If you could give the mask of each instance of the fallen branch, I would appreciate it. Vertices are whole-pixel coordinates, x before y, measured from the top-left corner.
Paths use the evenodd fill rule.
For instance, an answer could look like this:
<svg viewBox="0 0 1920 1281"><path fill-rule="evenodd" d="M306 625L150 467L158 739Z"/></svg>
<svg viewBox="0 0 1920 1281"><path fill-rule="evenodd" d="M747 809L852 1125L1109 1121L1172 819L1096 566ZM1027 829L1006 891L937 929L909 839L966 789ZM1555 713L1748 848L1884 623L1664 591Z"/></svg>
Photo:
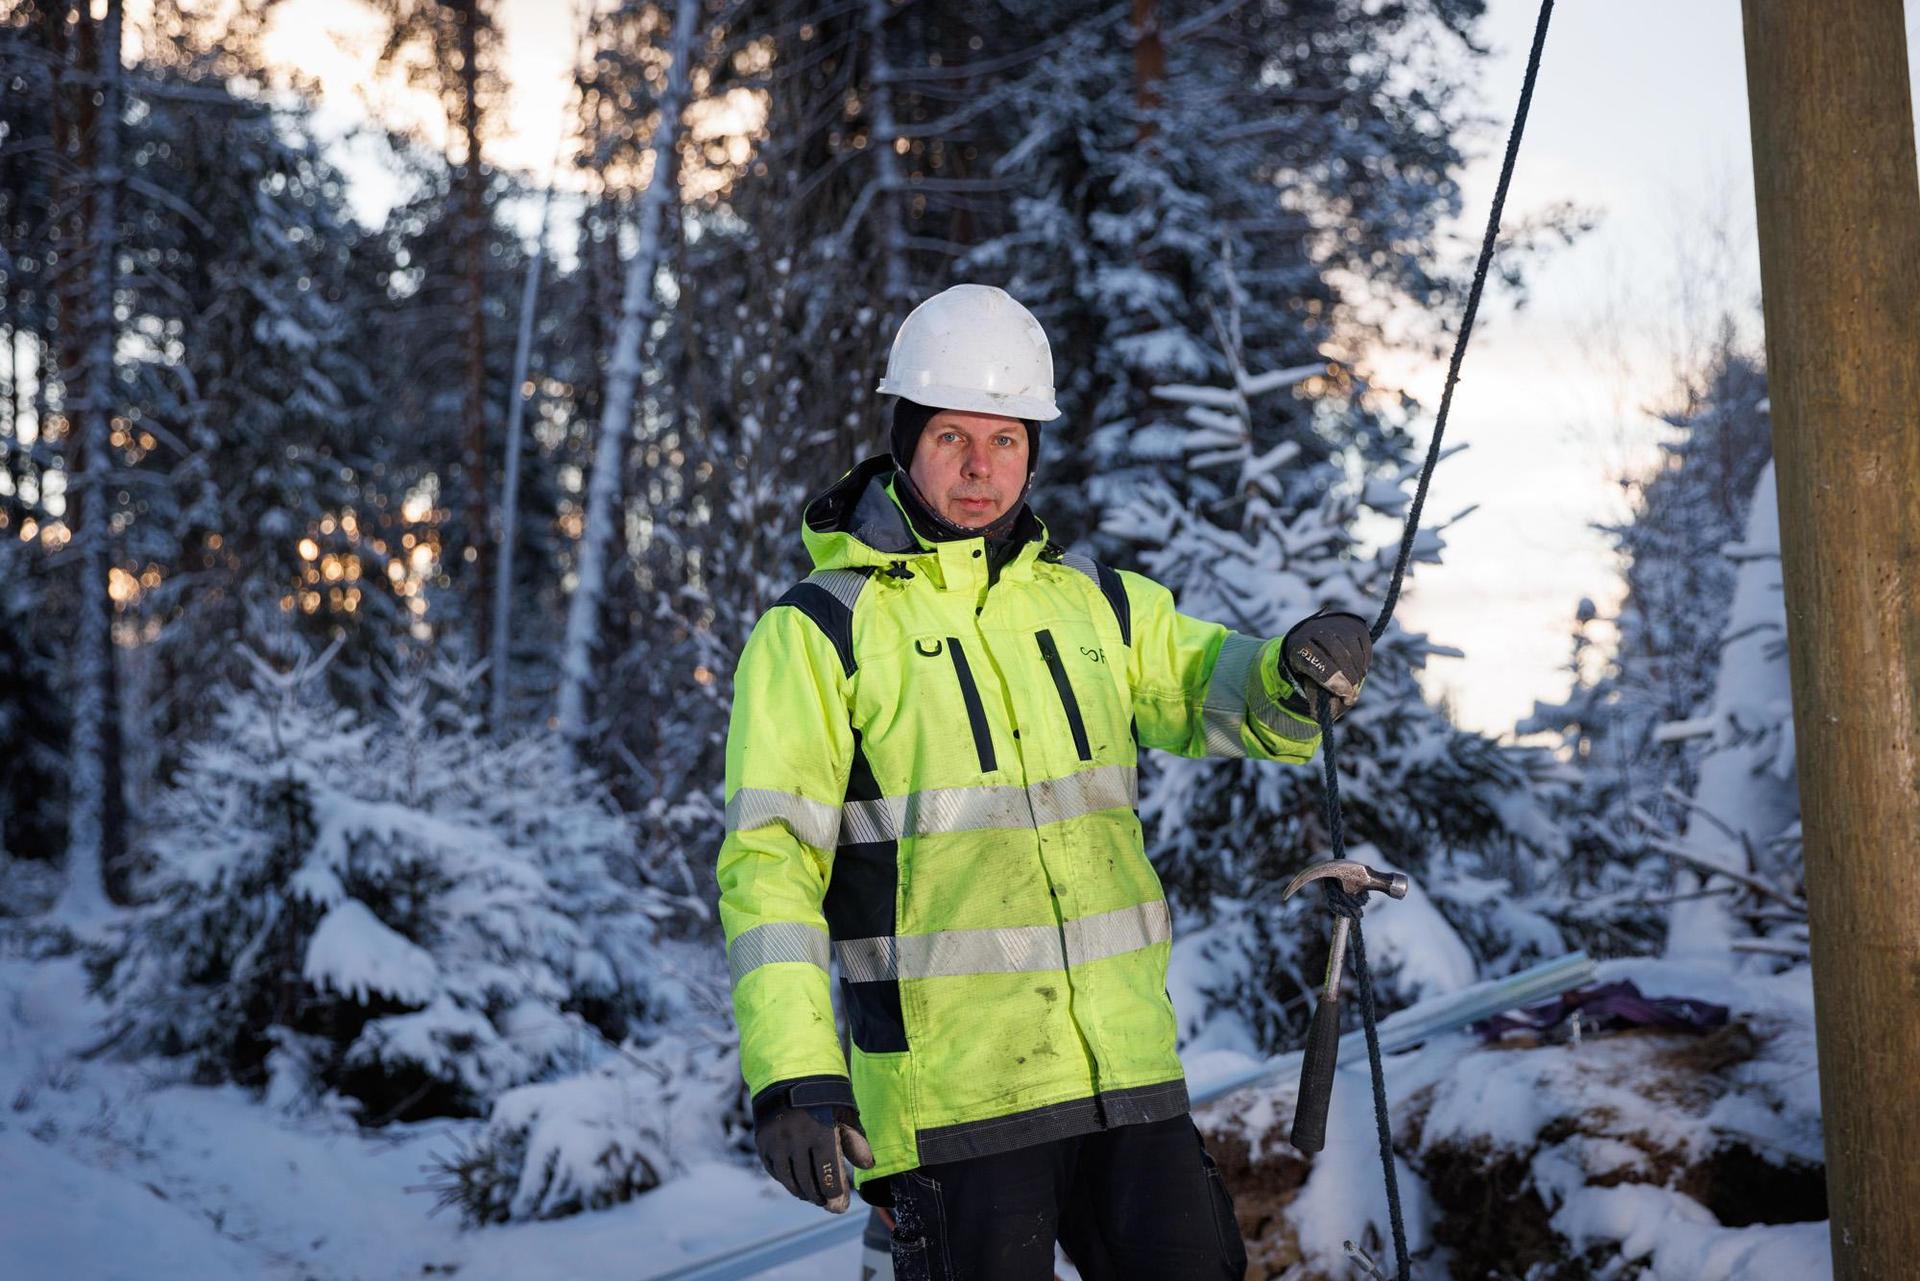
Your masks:
<svg viewBox="0 0 1920 1281"><path fill-rule="evenodd" d="M1653 838L1650 843L1655 851L1673 859L1687 863L1708 874L1724 876L1735 883L1805 913L1805 905L1773 886L1749 874L1725 867L1704 856L1663 838Z"/></svg>
<svg viewBox="0 0 1920 1281"><path fill-rule="evenodd" d="M1728 867L1667 837L1658 822L1641 807L1634 806L1631 815L1648 830L1650 847L1667 857L1681 861L1711 875L1720 875L1759 894L1773 899L1804 914L1806 910L1804 903L1752 874Z"/></svg>
<svg viewBox="0 0 1920 1281"><path fill-rule="evenodd" d="M1730 949L1736 952L1774 955L1804 960L1810 959L1809 945L1803 941L1764 939L1743 939L1730 942Z"/></svg>

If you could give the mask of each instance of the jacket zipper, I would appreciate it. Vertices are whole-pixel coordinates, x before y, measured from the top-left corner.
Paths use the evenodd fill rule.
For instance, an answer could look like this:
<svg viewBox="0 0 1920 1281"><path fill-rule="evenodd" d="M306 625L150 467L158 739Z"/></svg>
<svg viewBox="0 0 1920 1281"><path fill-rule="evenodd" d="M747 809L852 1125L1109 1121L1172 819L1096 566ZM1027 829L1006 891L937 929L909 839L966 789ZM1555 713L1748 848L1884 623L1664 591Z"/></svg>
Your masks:
<svg viewBox="0 0 1920 1281"><path fill-rule="evenodd" d="M1065 712L1079 758L1084 761L1091 761L1092 754L1082 714L1060 655L1050 631L1043 629L1035 634L1042 655L1050 670Z"/></svg>
<svg viewBox="0 0 1920 1281"><path fill-rule="evenodd" d="M948 637L947 642L960 687L982 772L990 773L996 769L996 758L990 731L980 697L960 641L954 637Z"/></svg>

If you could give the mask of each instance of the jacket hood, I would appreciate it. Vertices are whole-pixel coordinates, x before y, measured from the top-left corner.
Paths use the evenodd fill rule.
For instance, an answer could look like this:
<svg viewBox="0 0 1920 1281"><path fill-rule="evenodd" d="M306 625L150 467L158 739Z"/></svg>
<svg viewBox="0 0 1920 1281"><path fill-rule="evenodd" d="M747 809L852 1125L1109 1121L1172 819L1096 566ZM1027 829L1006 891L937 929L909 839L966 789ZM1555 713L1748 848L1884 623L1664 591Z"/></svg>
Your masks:
<svg viewBox="0 0 1920 1281"><path fill-rule="evenodd" d="M864 566L882 567L933 552L916 533L888 488L897 468L889 454L880 454L863 460L831 486L808 501L804 509L802 536L816 570ZM1046 527L1027 509L1015 525L1015 538L1046 543Z"/></svg>

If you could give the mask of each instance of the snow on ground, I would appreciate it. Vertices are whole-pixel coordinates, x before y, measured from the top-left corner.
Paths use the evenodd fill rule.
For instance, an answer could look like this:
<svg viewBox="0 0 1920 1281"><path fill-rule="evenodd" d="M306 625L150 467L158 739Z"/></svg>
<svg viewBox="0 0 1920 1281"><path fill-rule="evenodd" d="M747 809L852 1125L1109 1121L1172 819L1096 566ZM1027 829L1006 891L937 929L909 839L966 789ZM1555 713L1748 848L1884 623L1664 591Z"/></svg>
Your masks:
<svg viewBox="0 0 1920 1281"><path fill-rule="evenodd" d="M1831 1275L1826 1222L1822 1188L1822 1155L1809 974L1805 967L1779 975L1740 974L1714 964L1639 960L1602 963L1598 982L1632 979L1647 996L1687 996L1729 1006L1730 1026L1702 1036L1634 1030L1559 1044L1484 1046L1462 1031L1388 1059L1387 1075L1410 1249L1432 1275L1680 1281L1818 1281ZM1388 1221L1365 1057L1355 1054L1337 1076L1326 1150L1308 1163L1284 1143L1293 1108L1293 1081L1241 1092L1204 1110L1202 1124L1233 1185L1259 1277L1348 1278L1342 1242L1359 1239L1380 1260L1390 1260Z"/></svg>
<svg viewBox="0 0 1920 1281"><path fill-rule="evenodd" d="M96 1169L22 1132L16 1124L0 1124L0 1185L7 1189L7 1210L0 1218L0 1259L5 1259L7 1275L29 1281L45 1278L88 1278L94 1281L139 1281L189 1277L212 1281L247 1281L259 1273L257 1252L222 1235L209 1220L174 1206L161 1188L117 1172Z"/></svg>
<svg viewBox="0 0 1920 1281"><path fill-rule="evenodd" d="M432 1214L429 1162L478 1132L479 1121L398 1125L369 1138L343 1118L278 1114L235 1087L194 1087L158 1076L154 1067L77 1059L98 1017L76 959L0 957L0 1183L10 1194L0 1238L8 1281L227 1281L367 1281L438 1276L480 1281L642 1278L745 1241L819 1220L756 1170L722 1160L694 1162L659 1189L615 1209L545 1222L464 1231L451 1210ZM1589 1275L1660 1281L1819 1281L1830 1274L1824 1222L1721 1225L1687 1181L1685 1162L1735 1145L1770 1162L1818 1164L1820 1154L1810 995L1805 969L1771 977L1656 960L1604 964L1602 981L1631 977L1648 995L1681 994L1729 1005L1752 1038L1731 1054L1689 1065L1690 1038L1637 1033L1527 1049L1482 1046L1457 1033L1389 1062L1411 1243L1437 1278L1444 1260L1478 1248L1461 1212L1461 1186L1485 1181L1498 1197L1537 1198L1536 1229L1603 1264ZM1326 1152L1308 1166L1282 1142L1291 1114L1291 1082L1242 1091L1205 1114L1259 1257L1306 1260L1292 1278L1353 1276L1339 1254L1344 1239L1386 1241L1386 1219L1364 1058L1355 1057L1339 1075ZM775 1281L858 1277L858 1240L766 1274ZM1194 1057L1194 1085L1250 1061L1221 1046Z"/></svg>
<svg viewBox="0 0 1920 1281"><path fill-rule="evenodd" d="M817 1221L820 1212L793 1199L758 1171L719 1160L694 1164L659 1190L610 1210L546 1222L463 1231L451 1209L431 1215L435 1196L426 1186L431 1159L478 1132L479 1121L391 1126L378 1137L364 1137L349 1120L288 1118L263 1107L238 1088L169 1084L137 1066L73 1059L92 1034L99 1007L86 996L81 965L74 959L0 958L0 1178L9 1202L0 1220L0 1255L8 1281L371 1281L442 1276L474 1281L600 1281L613 1275L635 1281L742 1241ZM766 1274L773 1281L858 1277L858 1238L846 1245Z"/></svg>

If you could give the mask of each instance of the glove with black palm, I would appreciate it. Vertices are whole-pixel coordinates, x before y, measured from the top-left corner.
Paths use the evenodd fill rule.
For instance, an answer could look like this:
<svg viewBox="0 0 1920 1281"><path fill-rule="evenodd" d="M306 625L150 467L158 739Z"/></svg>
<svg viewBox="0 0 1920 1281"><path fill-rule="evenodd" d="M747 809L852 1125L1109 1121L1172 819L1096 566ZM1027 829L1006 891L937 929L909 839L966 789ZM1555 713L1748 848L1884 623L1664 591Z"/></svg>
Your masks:
<svg viewBox="0 0 1920 1281"><path fill-rule="evenodd" d="M859 1120L849 1082L843 1077L822 1076L779 1082L756 1095L753 1101L756 1144L766 1171L794 1195L837 1214L846 1211L851 1201L851 1181L842 1164L843 1159L862 1169L871 1169L876 1162Z"/></svg>
<svg viewBox="0 0 1920 1281"><path fill-rule="evenodd" d="M1297 686L1308 696L1309 706L1317 715L1317 705L1311 701L1316 694L1331 699L1331 717L1337 720L1354 706L1371 663L1372 640L1368 623L1356 613L1320 611L1294 625L1280 642L1280 657Z"/></svg>

